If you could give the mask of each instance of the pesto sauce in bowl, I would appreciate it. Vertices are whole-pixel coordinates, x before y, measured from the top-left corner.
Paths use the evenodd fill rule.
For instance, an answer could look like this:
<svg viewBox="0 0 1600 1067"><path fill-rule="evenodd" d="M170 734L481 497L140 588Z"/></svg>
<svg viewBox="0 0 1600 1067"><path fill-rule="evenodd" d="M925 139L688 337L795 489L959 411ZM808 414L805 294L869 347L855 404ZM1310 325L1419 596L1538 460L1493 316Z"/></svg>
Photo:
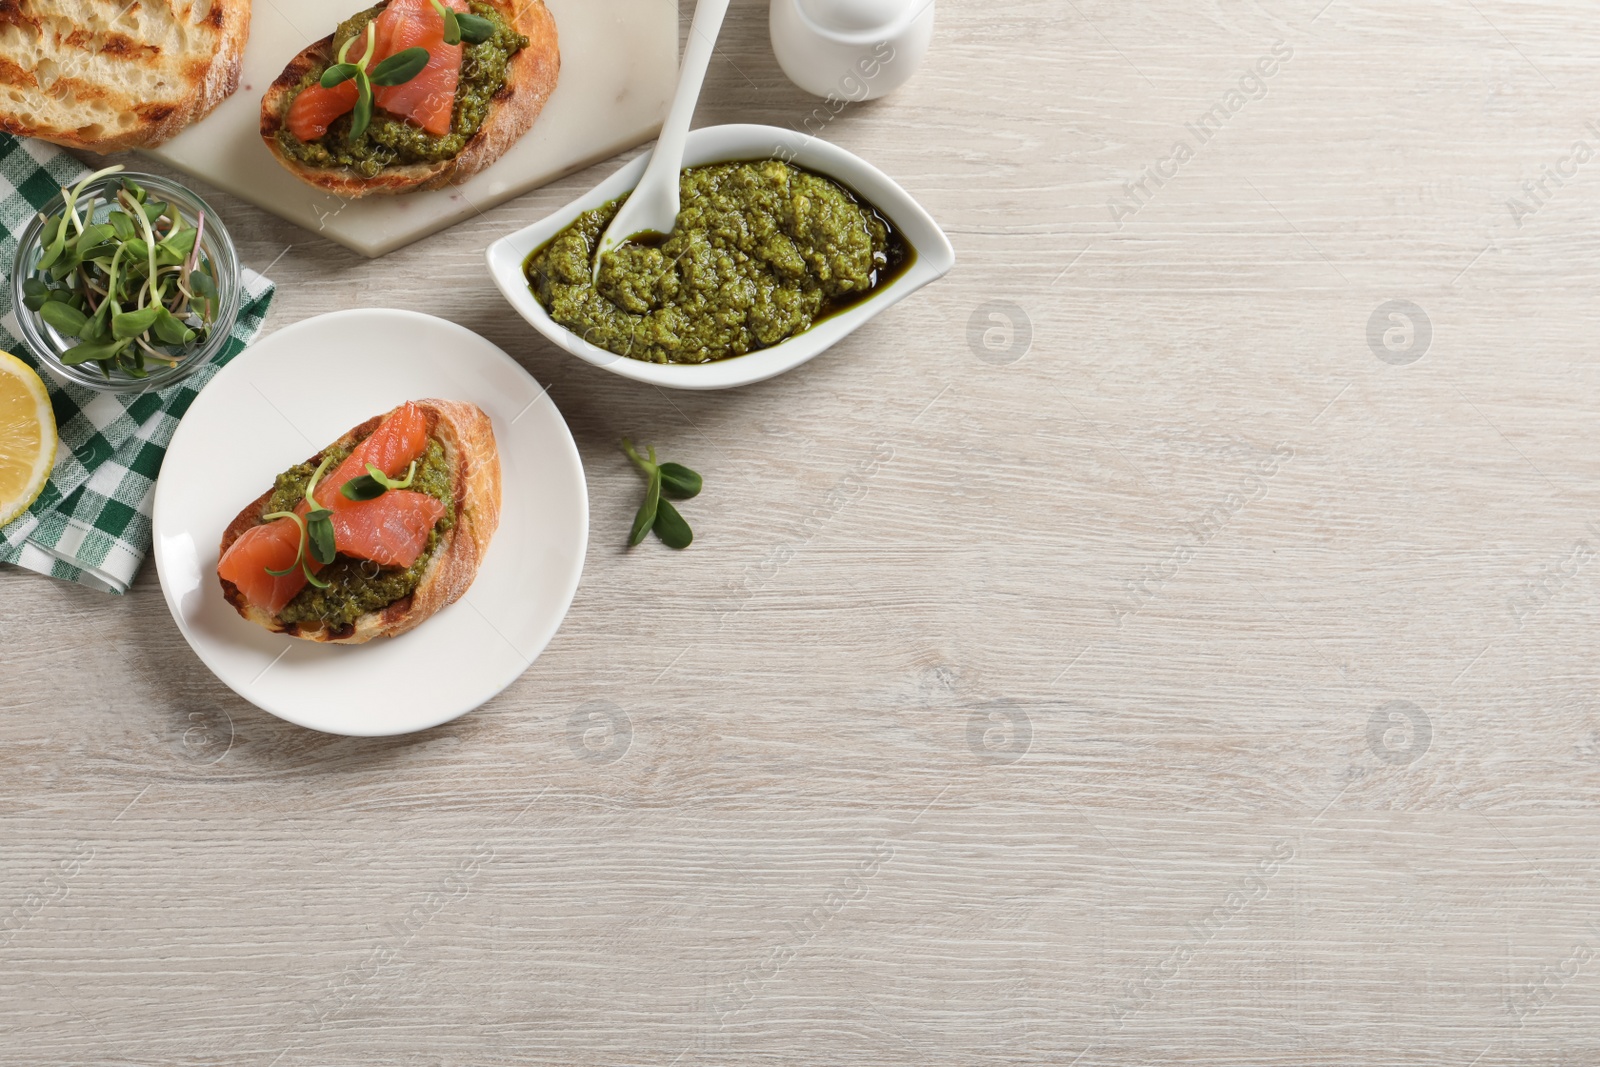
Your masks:
<svg viewBox="0 0 1600 1067"><path fill-rule="evenodd" d="M279 615L285 623L309 624L322 623L336 629L350 625L360 615L381 609L415 591L433 555L441 535L453 527L455 519L454 487L442 444L431 438L409 489L429 494L442 502L446 510L430 534L426 548L410 568L384 568L371 561L359 560L341 555L318 572L319 579L329 583L328 590L307 584ZM304 498L305 490L316 470L315 463L302 463L278 476L265 512L292 511ZM353 451L354 445L330 450L323 455L333 457L328 469L334 469Z"/></svg>
<svg viewBox="0 0 1600 1067"><path fill-rule="evenodd" d="M910 248L881 214L834 180L774 159L688 167L680 177L681 208L672 234L663 241L630 241L605 257L597 285L592 280L593 252L626 197L585 213L526 259L523 270L534 296L556 322L593 345L623 356L660 364L700 364L775 346L863 299L903 271L914 258Z"/></svg>
<svg viewBox="0 0 1600 1067"><path fill-rule="evenodd" d="M451 132L437 137L408 121L376 109L367 130L353 144L348 137L353 119L350 112L333 121L324 137L312 142L299 141L284 125L277 132L278 143L285 155L309 166L321 168L349 167L367 179L375 176L386 166L437 162L455 158L486 121L494 97L504 86L511 57L529 43L528 38L514 31L490 3L471 2L471 12L492 22L495 33L479 44L462 43L462 67L452 115ZM338 26L331 49L335 57L345 42L365 33L367 25L384 11L382 4L358 13ZM284 115L299 92L320 79L327 65L319 65L308 72L284 101Z"/></svg>

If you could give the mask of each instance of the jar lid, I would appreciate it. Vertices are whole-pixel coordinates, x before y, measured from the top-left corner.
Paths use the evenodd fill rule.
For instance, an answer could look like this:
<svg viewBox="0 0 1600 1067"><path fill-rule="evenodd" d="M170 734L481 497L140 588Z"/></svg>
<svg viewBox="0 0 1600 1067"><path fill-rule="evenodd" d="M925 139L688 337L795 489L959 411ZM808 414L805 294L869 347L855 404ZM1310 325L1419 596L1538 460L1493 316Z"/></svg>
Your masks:
<svg viewBox="0 0 1600 1067"><path fill-rule="evenodd" d="M889 27L904 15L914 0L797 0L803 14L819 28L836 33L858 33Z"/></svg>

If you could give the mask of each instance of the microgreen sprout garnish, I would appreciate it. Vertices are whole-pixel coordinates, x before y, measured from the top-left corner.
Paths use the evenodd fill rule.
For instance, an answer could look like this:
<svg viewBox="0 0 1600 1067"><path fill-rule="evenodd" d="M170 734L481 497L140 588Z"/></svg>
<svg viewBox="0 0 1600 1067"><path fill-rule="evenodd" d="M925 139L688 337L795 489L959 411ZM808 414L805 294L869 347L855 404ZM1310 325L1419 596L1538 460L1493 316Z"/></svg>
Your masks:
<svg viewBox="0 0 1600 1067"><path fill-rule="evenodd" d="M658 463L654 447L646 447L648 458L641 457L630 440L624 438L622 443L625 453L647 476L646 497L636 515L628 543L630 547L638 545L652 529L658 538L670 548L681 550L689 546L694 538L691 528L667 498L686 500L699 494L704 482L699 474L682 465L674 463Z"/></svg>
<svg viewBox="0 0 1600 1067"><path fill-rule="evenodd" d="M314 561L324 566L332 563L336 555L335 534L331 519L332 511L319 503L314 496L317 486L332 461L333 455L325 456L308 482L304 495L308 510L304 517L293 511L272 512L263 516L264 523L283 518L291 519L299 529L299 539L295 561L287 568L279 570L264 567L265 572L272 577L284 577L298 568L302 568L308 582L318 588L329 588L329 583L320 580L311 570L309 562Z"/></svg>
<svg viewBox="0 0 1600 1067"><path fill-rule="evenodd" d="M304 563L306 539L306 529L304 521L297 513L290 511L282 511L263 514L263 523L279 519L290 519L299 529L299 538L296 557L289 567L280 570L267 567L263 567L264 572L275 578L286 576ZM307 577L312 577L308 568Z"/></svg>
<svg viewBox="0 0 1600 1067"><path fill-rule="evenodd" d="M413 483L417 462L413 460L404 479L400 480L389 479L376 465L370 463L366 465L367 474L358 476L344 483L340 490L341 494L349 500L359 502L375 499L390 490L408 489Z"/></svg>
<svg viewBox="0 0 1600 1067"><path fill-rule="evenodd" d="M45 217L40 239L42 254L34 266L35 276L23 279L24 306L64 339L80 342L64 350L61 361L69 366L96 362L108 379L115 370L139 379L147 376L150 362L175 367L195 343L204 341L215 324L221 303L211 264L202 254L206 217L202 211L191 224L177 205L152 199L147 189L127 177L109 186L105 200L100 192L85 194L90 185L125 169L116 165L91 174L63 192L61 211Z"/></svg>
<svg viewBox="0 0 1600 1067"><path fill-rule="evenodd" d="M465 41L470 44L478 44L489 39L494 33L494 24L483 17L467 13L459 13L439 0L431 0L432 5L441 16L444 22L443 43L453 46Z"/></svg>
<svg viewBox="0 0 1600 1067"><path fill-rule="evenodd" d="M331 89L351 79L356 82L358 94L347 139L353 143L366 131L372 118L374 105L373 86L397 86L413 80L426 66L431 56L426 48L418 46L405 49L386 58L369 72L367 68L373 57L376 48L375 23L368 22L363 36L349 38L339 50L336 63L328 67L320 77L322 88ZM349 55L357 40L365 40L364 51L359 61L350 62Z"/></svg>
<svg viewBox="0 0 1600 1067"><path fill-rule="evenodd" d="M311 556L320 564L327 565L332 563L336 554L334 529L332 523L332 511L319 503L314 496L317 485L333 458L330 454L324 458L307 484L304 498L309 509L305 517Z"/></svg>

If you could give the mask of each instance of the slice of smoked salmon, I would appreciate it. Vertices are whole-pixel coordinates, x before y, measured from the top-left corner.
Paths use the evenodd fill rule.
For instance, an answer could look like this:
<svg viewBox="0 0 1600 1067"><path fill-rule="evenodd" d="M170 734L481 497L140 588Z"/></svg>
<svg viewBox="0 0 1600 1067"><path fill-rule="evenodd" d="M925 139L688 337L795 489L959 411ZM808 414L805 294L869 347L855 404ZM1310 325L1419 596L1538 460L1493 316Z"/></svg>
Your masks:
<svg viewBox="0 0 1600 1067"><path fill-rule="evenodd" d="M296 95L287 113L286 124L292 135L303 142L311 142L325 136L331 123L354 108L358 97L358 90L354 80L344 82L328 90L315 81Z"/></svg>
<svg viewBox="0 0 1600 1067"><path fill-rule="evenodd" d="M284 518L246 530L223 555L218 567L218 576L234 585L248 602L276 616L307 584L303 571L297 567L282 578L267 574L267 569L284 570L294 565L299 549L300 536L299 527L292 520ZM310 562L314 571L319 568L314 560Z"/></svg>
<svg viewBox="0 0 1600 1067"><path fill-rule="evenodd" d="M404 475L412 461L420 459L427 447L428 416L415 404L408 402L392 413L336 467L319 482L315 498L325 506L332 508L351 503L338 492L345 482L366 473L367 463L374 465L390 478L398 478Z"/></svg>
<svg viewBox="0 0 1600 1067"><path fill-rule="evenodd" d="M428 417L419 407L409 402L394 412L317 486L316 500L333 511L336 552L374 561L386 566L410 566L425 548L429 532L445 511L439 500L425 494L393 489L372 501L351 501L338 491L347 481L367 473L369 463L391 478L402 477L427 449Z"/></svg>
<svg viewBox="0 0 1600 1067"><path fill-rule="evenodd" d="M445 506L432 495L406 490L393 490L374 500L362 502L344 501L334 509L333 520L337 548L341 553L373 561L385 567L411 567L425 550L430 532L445 512Z"/></svg>
<svg viewBox="0 0 1600 1067"><path fill-rule="evenodd" d="M376 49L373 64L410 47L425 47L430 55L429 63L412 80L397 86L374 86L374 99L377 106L390 113L409 120L436 137L450 133L456 92L459 82L462 50L461 45L446 45L443 40L445 22L430 0L392 0L376 20ZM469 13L465 0L443 0L458 13Z"/></svg>
<svg viewBox="0 0 1600 1067"><path fill-rule="evenodd" d="M425 494L396 490L367 502L350 501L338 491L346 481L365 473L369 462L391 478L400 477L427 448L427 415L409 401L390 415L317 485L316 499L334 512L336 551L388 565L410 566L426 546L427 536L445 509L441 502ZM249 602L276 616L307 584L301 568L277 578L265 572L291 567L299 550L300 532L293 520L283 518L249 529L236 540L219 562L218 575L233 584ZM303 516L309 509L303 500L294 510ZM313 574L320 568L315 560L309 560ZM422 497L432 508L409 498Z"/></svg>

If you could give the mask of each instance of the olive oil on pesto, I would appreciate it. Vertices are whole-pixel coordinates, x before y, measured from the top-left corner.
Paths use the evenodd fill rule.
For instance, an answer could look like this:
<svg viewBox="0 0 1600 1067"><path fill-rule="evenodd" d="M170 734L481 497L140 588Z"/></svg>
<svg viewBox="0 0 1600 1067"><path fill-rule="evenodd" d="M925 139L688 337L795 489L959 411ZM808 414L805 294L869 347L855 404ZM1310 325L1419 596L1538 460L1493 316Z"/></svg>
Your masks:
<svg viewBox="0 0 1600 1067"><path fill-rule="evenodd" d="M680 180L681 208L672 235L628 242L605 257L597 284L592 281L593 249L626 197L587 212L527 258L523 269L533 294L557 322L594 345L636 359L658 363L703 363L769 348L862 301L910 267L916 253L881 213L830 178L771 159L725 163L685 169Z"/></svg>
<svg viewBox="0 0 1600 1067"><path fill-rule="evenodd" d="M409 488L435 497L445 505L445 513L431 531L425 550L409 568L384 568L371 561L357 560L341 555L318 572L319 579L330 584L325 590L309 584L279 613L284 623L322 623L334 628L349 626L360 615L383 608L415 591L433 555L441 535L453 527L455 519L454 487L442 444L431 439ZM304 462L278 476L265 513L293 510L302 499L317 464ZM328 469L335 469L353 451L354 445L328 451L333 458Z"/></svg>
<svg viewBox="0 0 1600 1067"><path fill-rule="evenodd" d="M330 124L327 134L314 142L302 142L283 125L276 136L285 155L317 168L350 167L363 177L375 177L385 166L436 162L456 157L486 120L493 98L504 86L511 57L530 42L513 30L490 3L470 2L471 12L489 20L495 27L493 35L478 44L463 42L461 74L455 100L450 134L435 136L402 118L376 110L366 131L352 144L348 138L353 116L347 113ZM381 5L358 13L337 27L331 48L335 56L345 42L365 33L367 25L384 10ZM326 64L310 69L284 102L285 115L300 91L320 79Z"/></svg>

